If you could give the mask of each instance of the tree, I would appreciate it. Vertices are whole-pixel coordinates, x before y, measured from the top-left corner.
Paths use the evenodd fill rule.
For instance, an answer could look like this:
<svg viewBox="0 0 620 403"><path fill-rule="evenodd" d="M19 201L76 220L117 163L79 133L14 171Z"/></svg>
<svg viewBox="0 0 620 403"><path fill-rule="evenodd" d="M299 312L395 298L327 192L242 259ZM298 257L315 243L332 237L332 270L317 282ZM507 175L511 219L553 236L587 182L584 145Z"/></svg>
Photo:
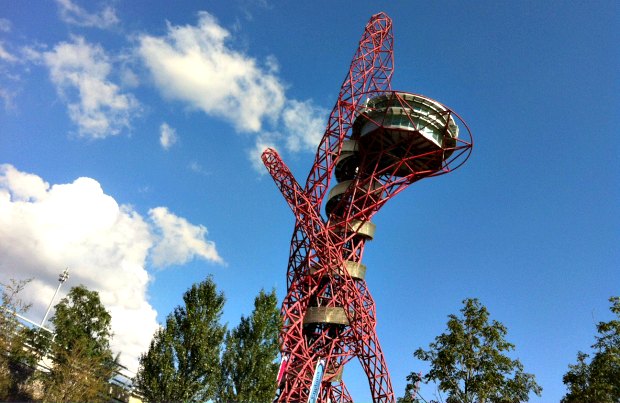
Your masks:
<svg viewBox="0 0 620 403"><path fill-rule="evenodd" d="M419 399L417 399L417 396L419 388L419 384L421 381L421 372L420 374L413 372L406 377L406 379L408 382L406 385L405 393L403 397L398 397L395 403L419 403Z"/></svg>
<svg viewBox="0 0 620 403"><path fill-rule="evenodd" d="M23 314L29 309L30 305L25 304L18 295L31 280L21 280L19 281L11 279L8 284L0 283L2 289L1 296L0 319L0 400L3 401L16 398L21 400L27 397L20 395L19 387L21 383L25 381L24 376L24 371L19 371L22 363L29 358L23 348L25 340L25 333L23 332L15 314Z"/></svg>
<svg viewBox="0 0 620 403"><path fill-rule="evenodd" d="M60 348L52 348L54 356L54 365L49 374L41 377L44 393L43 402L73 402L77 401L100 402L108 402L109 381L112 377L117 366L117 361L113 359L111 355L104 357L91 354L90 346L86 338L73 341L71 350Z"/></svg>
<svg viewBox="0 0 620 403"><path fill-rule="evenodd" d="M85 286L81 285L72 288L66 297L61 300L55 307L55 313L52 319L55 331L55 343L69 351L79 342L89 355L98 356L110 354L109 342L112 336L111 325L111 315L101 303L98 292L88 290Z"/></svg>
<svg viewBox="0 0 620 403"><path fill-rule="evenodd" d="M596 327L599 334L596 338L596 342L592 347L595 351L591 363L587 362L589 355L580 351L577 355L577 364L569 366L569 371L563 376L563 382L568 388L568 392L562 400L562 403L593 402L602 403L620 403L620 297L612 297L608 300L612 303L610 309L617 318L608 322L599 322Z"/></svg>
<svg viewBox="0 0 620 403"><path fill-rule="evenodd" d="M449 315L447 332L436 337L429 350L417 349L414 354L418 359L430 362L431 370L422 378L426 382L431 381L438 382L438 391L448 393L446 403L498 403L528 401L530 392L540 395L542 388L536 383L534 375L523 372L523 366L519 360L513 360L502 353L514 350L514 345L503 339L507 333L506 327L495 320L489 323L489 311L476 299L465 299L461 311L461 316Z"/></svg>
<svg viewBox="0 0 620 403"><path fill-rule="evenodd" d="M220 322L225 300L223 293L218 293L214 281L209 277L204 281L191 287L183 296L184 306L179 306L168 316L164 327L156 332L147 352L140 357L140 365L136 379L137 384L147 401L154 402L185 401L204 401L215 398L217 389L221 379L221 371L219 365L219 359L226 329Z"/></svg>
<svg viewBox="0 0 620 403"><path fill-rule="evenodd" d="M100 401L105 400L105 395L108 388L108 382L116 368L117 362L110 349L109 344L112 336L111 327L111 316L101 302L98 293L80 285L71 289L67 296L60 301L55 307L55 314L52 320L55 331L55 338L50 349L54 363L49 374L41 377L46 401L58 402L63 401Z"/></svg>
<svg viewBox="0 0 620 403"><path fill-rule="evenodd" d="M222 358L222 382L218 400L222 402L271 402L275 396L278 365L275 361L279 352L278 337L281 324L281 318L274 289L269 295L261 290L254 303L254 309L250 317L246 318L242 316L240 324L226 335L225 348Z"/></svg>

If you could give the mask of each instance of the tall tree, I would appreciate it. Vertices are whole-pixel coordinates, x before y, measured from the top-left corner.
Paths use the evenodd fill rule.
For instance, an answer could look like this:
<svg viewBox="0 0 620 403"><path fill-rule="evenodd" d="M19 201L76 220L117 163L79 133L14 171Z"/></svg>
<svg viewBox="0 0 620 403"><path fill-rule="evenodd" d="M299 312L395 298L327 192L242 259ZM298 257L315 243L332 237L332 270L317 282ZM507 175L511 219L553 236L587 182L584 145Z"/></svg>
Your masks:
<svg viewBox="0 0 620 403"><path fill-rule="evenodd" d="M88 290L85 286L81 285L71 289L66 297L61 300L55 307L55 313L52 319L55 331L55 339L51 347L51 351L54 363L49 374L41 377L45 395L45 401L104 401L108 383L115 369L116 363L109 346L111 335L111 315L101 303L98 292Z"/></svg>
<svg viewBox="0 0 620 403"><path fill-rule="evenodd" d="M540 395L542 388L536 383L534 375L523 372L523 366L519 360L514 360L503 354L514 349L514 345L504 340L508 330L504 325L494 320L489 324L489 311L476 299L467 299L463 301L464 306L460 311L462 316L449 315L446 332L436 337L429 350L417 349L414 354L419 359L430 362L431 369L423 378L425 382L431 381L438 382L439 391L447 393L446 403L496 403L528 401L530 392Z"/></svg>
<svg viewBox="0 0 620 403"><path fill-rule="evenodd" d="M211 277L192 287L183 294L184 306L179 306L168 316L164 327L156 332L147 352L140 357L140 365L136 380L138 386L146 399L151 402L185 401L183 402L204 401L215 398L217 389L221 379L221 371L219 365L219 359L226 329L220 322L225 300L223 293L217 291L216 286Z"/></svg>
<svg viewBox="0 0 620 403"><path fill-rule="evenodd" d="M562 403L593 402L602 403L620 403L620 297L612 297L608 300L612 303L610 309L617 318L607 322L599 322L596 327L599 334L596 338L596 342L592 347L595 351L591 362L587 362L589 355L580 351L577 355L577 364L569 365L569 371L563 376L563 381L568 388L568 392L562 400Z"/></svg>
<svg viewBox="0 0 620 403"><path fill-rule="evenodd" d="M268 295L262 289L255 299L253 312L248 318L242 316L239 325L226 335L225 348L222 358L222 381L218 402L271 402L275 396L278 365L275 361L279 352L278 337L281 321L275 289Z"/></svg>

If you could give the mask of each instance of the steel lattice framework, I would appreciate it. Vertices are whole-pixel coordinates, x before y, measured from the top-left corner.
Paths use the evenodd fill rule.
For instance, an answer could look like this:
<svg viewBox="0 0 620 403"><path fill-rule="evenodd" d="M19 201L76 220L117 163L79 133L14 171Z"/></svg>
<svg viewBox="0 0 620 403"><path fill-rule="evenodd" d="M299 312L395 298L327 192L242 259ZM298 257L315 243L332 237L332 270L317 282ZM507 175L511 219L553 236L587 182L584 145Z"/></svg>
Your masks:
<svg viewBox="0 0 620 403"><path fill-rule="evenodd" d="M362 36L316 154L315 160L304 187L297 182L275 150L267 148L262 155L262 160L296 217L287 272L287 294L282 303L283 327L280 335L281 353L285 361L278 379L278 400L282 402L308 402L318 361L324 366L316 402L352 402L342 377L344 365L356 356L367 375L373 402L394 402L394 396L387 366L376 332L376 315L375 304L365 280L366 267L361 263L365 245L374 235L373 215L391 198L417 180L449 172L461 165L470 155L472 144L471 134L465 122L447 107L426 97L392 90L390 84L393 71L393 44L392 21L386 14L380 13L371 17ZM327 194L333 174L337 183ZM325 211L327 219L322 216L321 209L326 195Z"/></svg>

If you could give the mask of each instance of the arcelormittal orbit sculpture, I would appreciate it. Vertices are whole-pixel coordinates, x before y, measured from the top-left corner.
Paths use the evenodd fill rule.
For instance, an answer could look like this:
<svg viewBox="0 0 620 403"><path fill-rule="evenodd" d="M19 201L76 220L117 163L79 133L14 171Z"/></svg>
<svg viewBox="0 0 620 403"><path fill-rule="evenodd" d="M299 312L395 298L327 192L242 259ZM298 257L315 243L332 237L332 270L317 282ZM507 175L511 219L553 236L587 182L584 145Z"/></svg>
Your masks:
<svg viewBox="0 0 620 403"><path fill-rule="evenodd" d="M296 217L287 272L287 294L282 304L283 326L280 336L282 363L278 377L278 400L282 402L352 402L343 379L344 364L356 357L367 375L373 402L394 402L394 396L389 373L376 332L376 314L374 302L365 280L366 265L361 264L366 241L372 240L376 228L370 219L388 200L417 180L450 172L463 163L471 153L472 141L468 127L453 111L441 104L424 96L392 90L390 85L393 69L393 40L391 19L383 12L371 18L365 29L316 154L315 160L304 187L299 184L274 149L266 149L262 155L263 161ZM337 184L328 191L333 174ZM324 198L326 219L320 214Z"/></svg>

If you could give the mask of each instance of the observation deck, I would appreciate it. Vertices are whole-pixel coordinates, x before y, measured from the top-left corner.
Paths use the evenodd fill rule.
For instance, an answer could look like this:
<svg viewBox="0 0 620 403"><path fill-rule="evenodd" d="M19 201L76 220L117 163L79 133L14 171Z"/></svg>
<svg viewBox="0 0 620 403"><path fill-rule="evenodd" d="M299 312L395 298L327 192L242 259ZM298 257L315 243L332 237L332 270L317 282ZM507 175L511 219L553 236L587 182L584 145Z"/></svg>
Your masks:
<svg viewBox="0 0 620 403"><path fill-rule="evenodd" d="M453 151L459 134L459 129L450 110L438 102L420 95L401 92L390 92L367 100L354 121L351 138L357 141L357 151L365 157L364 166L359 168L367 171L377 169L377 173L401 177L414 173L429 174L441 169L444 161L449 158Z"/></svg>

